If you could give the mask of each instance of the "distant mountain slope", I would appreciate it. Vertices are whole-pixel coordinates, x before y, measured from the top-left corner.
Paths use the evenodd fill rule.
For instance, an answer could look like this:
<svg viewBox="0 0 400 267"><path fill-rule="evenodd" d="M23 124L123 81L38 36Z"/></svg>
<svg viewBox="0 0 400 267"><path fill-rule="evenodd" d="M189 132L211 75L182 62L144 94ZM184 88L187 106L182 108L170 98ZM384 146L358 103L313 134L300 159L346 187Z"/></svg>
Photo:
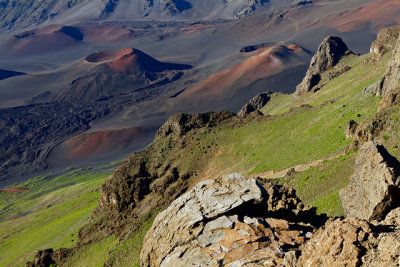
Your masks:
<svg viewBox="0 0 400 267"><path fill-rule="evenodd" d="M311 1L289 0L233 0L229 1L225 0L139 0L135 1L127 0L73 0L69 1L53 0L48 1L42 0L29 0L25 1L9 0L0 0L0 28L6 28L10 29L15 28L27 27L47 22L51 23L108 20L154 20L158 21L167 20L192 20L215 19L230 19L242 17L252 14L256 12L269 10L273 8L307 3Z"/></svg>
<svg viewBox="0 0 400 267"><path fill-rule="evenodd" d="M86 65L93 65L96 67L86 66L93 69L76 79L66 88L60 92L56 98L57 101L96 100L117 95L124 92L139 90L143 90L147 88L167 84L180 78L183 74L182 70L192 69L192 66L184 64L163 63L157 60L139 50L131 48L127 48L115 51L108 51L91 54L85 58Z"/></svg>

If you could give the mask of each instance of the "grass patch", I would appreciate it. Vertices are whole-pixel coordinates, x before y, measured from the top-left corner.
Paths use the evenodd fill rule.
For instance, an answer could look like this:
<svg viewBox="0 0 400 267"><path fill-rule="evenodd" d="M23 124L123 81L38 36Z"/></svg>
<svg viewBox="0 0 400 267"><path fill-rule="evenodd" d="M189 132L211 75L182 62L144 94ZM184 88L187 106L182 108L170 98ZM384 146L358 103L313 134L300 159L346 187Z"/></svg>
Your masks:
<svg viewBox="0 0 400 267"><path fill-rule="evenodd" d="M25 261L32 260L38 249L70 247L76 243L78 230L84 225L96 206L100 193L99 188L111 171L93 172L88 173L82 170L77 170L55 178L45 177L40 177L13 186L30 188L31 190L16 194L0 193L1 218L0 229L0 266L25 266Z"/></svg>
<svg viewBox="0 0 400 267"><path fill-rule="evenodd" d="M131 266L140 267L140 254L143 244L144 239L146 232L150 229L152 225L157 212L156 211L152 213L145 216L137 223L134 226L129 237L125 240L115 249L111 251L109 259L106 263L110 266Z"/></svg>
<svg viewBox="0 0 400 267"><path fill-rule="evenodd" d="M285 111L287 111L288 107L292 104L292 100L293 96L291 95L286 94L282 93L274 93L271 98L267 105L263 107L260 111L265 115L278 115L284 112Z"/></svg>
<svg viewBox="0 0 400 267"><path fill-rule="evenodd" d="M354 163L356 152L353 152L332 160L324 161L321 165L313 167L303 172L296 173L289 179L281 181L288 186L292 186L296 191L298 196L306 205L315 206L319 213L325 213L331 216L345 216L339 197L339 190L347 185L350 177L354 171Z"/></svg>
<svg viewBox="0 0 400 267"><path fill-rule="evenodd" d="M65 266L93 267L102 267L106 261L109 255L109 252L114 249L117 243L117 239L113 236L111 236L100 241L91 243L82 247L71 257L68 260L65 264Z"/></svg>

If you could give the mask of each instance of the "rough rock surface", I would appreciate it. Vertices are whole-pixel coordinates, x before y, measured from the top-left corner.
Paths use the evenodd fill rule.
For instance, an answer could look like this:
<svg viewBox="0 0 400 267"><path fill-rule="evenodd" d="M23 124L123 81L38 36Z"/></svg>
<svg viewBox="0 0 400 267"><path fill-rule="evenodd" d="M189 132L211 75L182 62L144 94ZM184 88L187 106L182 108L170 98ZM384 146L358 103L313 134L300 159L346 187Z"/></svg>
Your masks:
<svg viewBox="0 0 400 267"><path fill-rule="evenodd" d="M392 210L387 214L385 220L381 223L388 225L396 225L400 226L400 208L396 208Z"/></svg>
<svg viewBox="0 0 400 267"><path fill-rule="evenodd" d="M44 250L40 250L35 257L33 262L27 262L26 265L28 267L42 267L49 266L52 264L56 265L56 262L52 259L51 254L53 253L53 249L48 249Z"/></svg>
<svg viewBox="0 0 400 267"><path fill-rule="evenodd" d="M259 94L253 98L246 104L245 104L242 108L238 113L238 115L243 117L255 111L259 110L265 106L269 101L271 98L272 93L270 92L264 92Z"/></svg>
<svg viewBox="0 0 400 267"><path fill-rule="evenodd" d="M325 227L320 228L302 249L302 253L298 260L296 266L312 267L318 266L398 266L399 262L400 248L400 243L398 240L400 234L399 229L392 227L377 227L371 224L366 221L351 217L352 218L338 219L332 221L328 221Z"/></svg>
<svg viewBox="0 0 400 267"><path fill-rule="evenodd" d="M381 101L378 110L380 111L394 104L399 102L400 86L400 75L399 77L400 69L400 43L399 39L398 39L391 58L388 63L385 73L380 83L377 87L376 95L382 95L384 96Z"/></svg>
<svg viewBox="0 0 400 267"><path fill-rule="evenodd" d="M370 50L371 55L377 60L380 60L385 53L393 50L395 47L397 40L399 37L400 30L400 26L395 26L391 27L385 28L379 31L377 38L371 45Z"/></svg>
<svg viewBox="0 0 400 267"><path fill-rule="evenodd" d="M39 250L35 256L34 261L25 263L27 267L38 267L59 266L63 266L64 264L65 259L73 254L73 249L68 248L61 248L59 249L54 251L53 249Z"/></svg>
<svg viewBox="0 0 400 267"><path fill-rule="evenodd" d="M319 47L317 52L312 59L308 70L305 77L301 83L297 86L296 91L296 95L301 95L307 92L309 92L318 84L321 79L321 74L335 66L343 56L351 53L351 52L341 38L332 36L329 36L323 40Z"/></svg>
<svg viewBox="0 0 400 267"><path fill-rule="evenodd" d="M400 190L399 186L400 182L399 176L400 164L397 160L389 154L383 146L378 145L373 142L367 142L361 147L355 162L355 167L356 171L350 180L350 184L339 192L340 197L345 212L347 216L354 216L361 219L370 220L383 220L390 210L400 206Z"/></svg>
<svg viewBox="0 0 400 267"><path fill-rule="evenodd" d="M355 135L357 127L358 127L358 124L353 120L351 120L347 122L345 130L345 134L347 139L353 137Z"/></svg>
<svg viewBox="0 0 400 267"><path fill-rule="evenodd" d="M176 114L170 117L158 131L156 135L158 137L164 137L173 134L178 137L180 137L189 131L193 129L205 127L212 127L225 120L231 117L235 116L235 114L231 112L225 111L220 112L198 113L193 115L181 113Z"/></svg>
<svg viewBox="0 0 400 267"><path fill-rule="evenodd" d="M312 235L314 228L310 223L300 223L300 218L310 218L310 212L316 217L315 210L306 209L296 196L293 190L289 190L277 185L268 184L267 188L262 187L255 179L246 179L237 174L232 174L212 180L206 180L196 185L193 189L174 201L168 209L160 213L156 218L152 227L146 235L141 255L141 266L219 266L223 264L230 264L230 266L242 266L246 264L262 265L267 262L276 265L285 263L285 252L296 249Z"/></svg>

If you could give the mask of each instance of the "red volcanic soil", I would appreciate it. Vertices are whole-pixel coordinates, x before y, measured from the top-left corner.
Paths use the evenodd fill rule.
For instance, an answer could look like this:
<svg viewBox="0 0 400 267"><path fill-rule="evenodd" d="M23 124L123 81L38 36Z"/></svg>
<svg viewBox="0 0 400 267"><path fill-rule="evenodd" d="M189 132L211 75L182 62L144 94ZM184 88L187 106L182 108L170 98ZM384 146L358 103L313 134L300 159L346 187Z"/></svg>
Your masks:
<svg viewBox="0 0 400 267"><path fill-rule="evenodd" d="M126 72L130 68L135 66L136 56L136 51L132 48L123 48L123 49L112 51L104 51L92 54L86 57L85 60L90 63L101 63L110 62L109 67L113 70L119 72Z"/></svg>
<svg viewBox="0 0 400 267"><path fill-rule="evenodd" d="M140 128L134 127L115 130L109 130L83 133L68 140L62 144L62 152L67 159L71 159L88 158L106 154L111 152L115 152L128 147L133 143L143 138L144 132Z"/></svg>
<svg viewBox="0 0 400 267"><path fill-rule="evenodd" d="M80 29L84 35L86 40L91 43L96 44L108 44L117 42L126 41L130 40L134 38L134 32L131 30L119 27L112 26L108 25L97 25L93 26L89 26L81 27Z"/></svg>
<svg viewBox="0 0 400 267"><path fill-rule="evenodd" d="M78 28L74 27L59 25L53 25L26 32L13 36L0 45L1 49L7 51L7 56L26 56L47 53L60 50L80 44L84 37Z"/></svg>
<svg viewBox="0 0 400 267"><path fill-rule="evenodd" d="M209 96L222 96L228 88L234 85L236 86L245 87L249 85L255 81L269 77L280 72L284 69L284 64L282 60L275 50L276 47L264 47L249 53L250 57L244 61L215 74L206 79L196 86L181 95L182 97L195 95L198 94L203 94ZM291 48L297 51L297 48L293 47Z"/></svg>
<svg viewBox="0 0 400 267"><path fill-rule="evenodd" d="M76 27L61 25L52 25L29 31L27 31L9 38L0 45L0 50L7 51L7 56L25 56L41 54L58 51L76 46L82 44L83 39L87 43L102 45L131 40L135 37L133 31L119 27L104 25L88 26Z"/></svg>
<svg viewBox="0 0 400 267"><path fill-rule="evenodd" d="M17 193L29 190L28 188L7 188L5 189L1 189L0 192L13 193Z"/></svg>
<svg viewBox="0 0 400 267"><path fill-rule="evenodd" d="M400 24L400 0L382 0L377 2L376 2L354 9L343 12L328 19L326 24L337 29L342 32L350 32L358 29L368 22L372 22L376 25L378 29L391 24L395 21Z"/></svg>
<svg viewBox="0 0 400 267"><path fill-rule="evenodd" d="M123 49L112 51L105 51L92 54L86 57L85 60L90 63L108 63L108 65L113 71L126 73L128 72L135 73L133 72L140 73L141 71L160 72L167 70L183 70L192 68L192 66L184 64L178 64L161 62L155 59L141 51L137 49L129 48L123 48Z"/></svg>
<svg viewBox="0 0 400 267"><path fill-rule="evenodd" d="M126 48L121 50L117 53L111 58L112 63L110 65L111 69L118 72L126 72L130 66L134 65L136 59L136 55L134 49L130 48Z"/></svg>

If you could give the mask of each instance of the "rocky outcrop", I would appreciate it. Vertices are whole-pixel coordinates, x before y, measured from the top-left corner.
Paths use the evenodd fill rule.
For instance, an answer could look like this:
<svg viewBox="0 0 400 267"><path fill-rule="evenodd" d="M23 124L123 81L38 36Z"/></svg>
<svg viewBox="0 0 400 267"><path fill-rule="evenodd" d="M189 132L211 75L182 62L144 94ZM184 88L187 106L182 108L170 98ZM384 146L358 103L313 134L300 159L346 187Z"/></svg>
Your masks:
<svg viewBox="0 0 400 267"><path fill-rule="evenodd" d="M355 135L358 125L354 120L351 120L347 122L345 130L345 134L347 139L350 138L351 138Z"/></svg>
<svg viewBox="0 0 400 267"><path fill-rule="evenodd" d="M383 95L382 99L379 106L378 111L381 111L394 104L399 102L400 86L400 79L399 75L400 71L400 39L398 39L391 58L388 63L385 73L382 79L378 85L376 91L376 95Z"/></svg>
<svg viewBox="0 0 400 267"><path fill-rule="evenodd" d="M161 126L156 135L158 137L165 137L171 134L180 137L191 130L204 127L212 127L231 117L235 116L235 114L231 112L225 111L220 112L197 113L193 115L189 114L179 113L172 116Z"/></svg>
<svg viewBox="0 0 400 267"><path fill-rule="evenodd" d="M386 215L384 222L383 220L382 223L382 224L389 225L396 225L400 226L400 208L396 208L392 210Z"/></svg>
<svg viewBox="0 0 400 267"><path fill-rule="evenodd" d="M56 262L52 259L51 254L53 253L53 249L47 249L45 250L40 250L36 255L33 262L27 262L26 265L28 267L44 267L52 265L56 265Z"/></svg>
<svg viewBox="0 0 400 267"><path fill-rule="evenodd" d="M190 133L198 131L205 131L213 127L237 118L234 113L223 111L217 113L213 112L201 114L178 114L171 116L160 129L154 142L144 150L134 154L121 163L116 169L111 177L102 185L99 203L91 218L92 222L101 221L96 228L87 229L83 228L79 234L80 242L85 243L101 232L106 236L113 233L119 236L123 235L127 225L131 224L143 216L156 210L165 208L175 199L187 191L194 178L194 172L199 171L198 166L194 164L190 166L180 159L186 157L185 144L192 142Z"/></svg>
<svg viewBox="0 0 400 267"><path fill-rule="evenodd" d="M244 3L240 10L237 13L235 17L238 18L240 18L248 16L255 13L256 10L261 8L265 2L266 1L260 0L246 0L248 1L244 1Z"/></svg>
<svg viewBox="0 0 400 267"><path fill-rule="evenodd" d="M191 3L184 0L162 0L160 1L161 9L168 15L177 15L184 11L185 10L193 8Z"/></svg>
<svg viewBox="0 0 400 267"><path fill-rule="evenodd" d="M301 255L295 265L300 267L311 266L398 266L398 259L400 255L400 242L397 241L400 235L399 230L392 227L377 227L371 224L366 221L354 218L348 218L344 219L338 219L327 222L326 226L319 229L303 248Z"/></svg>
<svg viewBox="0 0 400 267"><path fill-rule="evenodd" d="M233 174L210 180L206 180L198 184L191 190L173 202L170 207L157 216L152 227L146 235L141 255L141 266L217 266L228 264L232 266L240 266L251 264L262 266L266 263L273 265L285 263L285 252L294 251L302 244L311 237L314 227L309 222L301 221L316 217L315 210L307 209L295 195L295 191L286 189L280 186L267 183L265 188L254 179L246 179L237 174Z"/></svg>
<svg viewBox="0 0 400 267"><path fill-rule="evenodd" d="M242 107L242 109L238 112L238 116L242 116L243 117L253 112L261 109L262 108L270 101L272 93L270 92L264 92L259 94L253 98L246 104Z"/></svg>
<svg viewBox="0 0 400 267"><path fill-rule="evenodd" d="M394 26L392 27L384 28L379 31L377 38L374 42L373 41L370 48L370 52L373 58L377 60L380 60L384 54L394 49L398 38L399 38L400 28L400 26Z"/></svg>
<svg viewBox="0 0 400 267"><path fill-rule="evenodd" d="M298 96L308 92L312 91L315 86L320 82L322 73L330 69L336 65L340 60L344 56L352 53L347 47L347 46L340 37L329 36L323 40L319 47L317 52L312 59L308 70L305 77L301 83L297 86L295 94Z"/></svg>
<svg viewBox="0 0 400 267"><path fill-rule="evenodd" d="M358 148L363 144L366 142L370 141L374 141L376 137L378 137L386 126L387 124L387 120L385 114L382 114L378 112L373 118L363 121L357 128L354 133L352 142L351 143L347 149L347 151L352 151Z"/></svg>
<svg viewBox="0 0 400 267"><path fill-rule="evenodd" d="M367 142L361 147L355 162L355 167L356 171L350 180L350 184L340 191L339 195L345 212L347 216L354 216L361 219L370 220L383 220L390 210L400 206L400 178L399 180L400 163L386 151L384 147L371 142Z"/></svg>

